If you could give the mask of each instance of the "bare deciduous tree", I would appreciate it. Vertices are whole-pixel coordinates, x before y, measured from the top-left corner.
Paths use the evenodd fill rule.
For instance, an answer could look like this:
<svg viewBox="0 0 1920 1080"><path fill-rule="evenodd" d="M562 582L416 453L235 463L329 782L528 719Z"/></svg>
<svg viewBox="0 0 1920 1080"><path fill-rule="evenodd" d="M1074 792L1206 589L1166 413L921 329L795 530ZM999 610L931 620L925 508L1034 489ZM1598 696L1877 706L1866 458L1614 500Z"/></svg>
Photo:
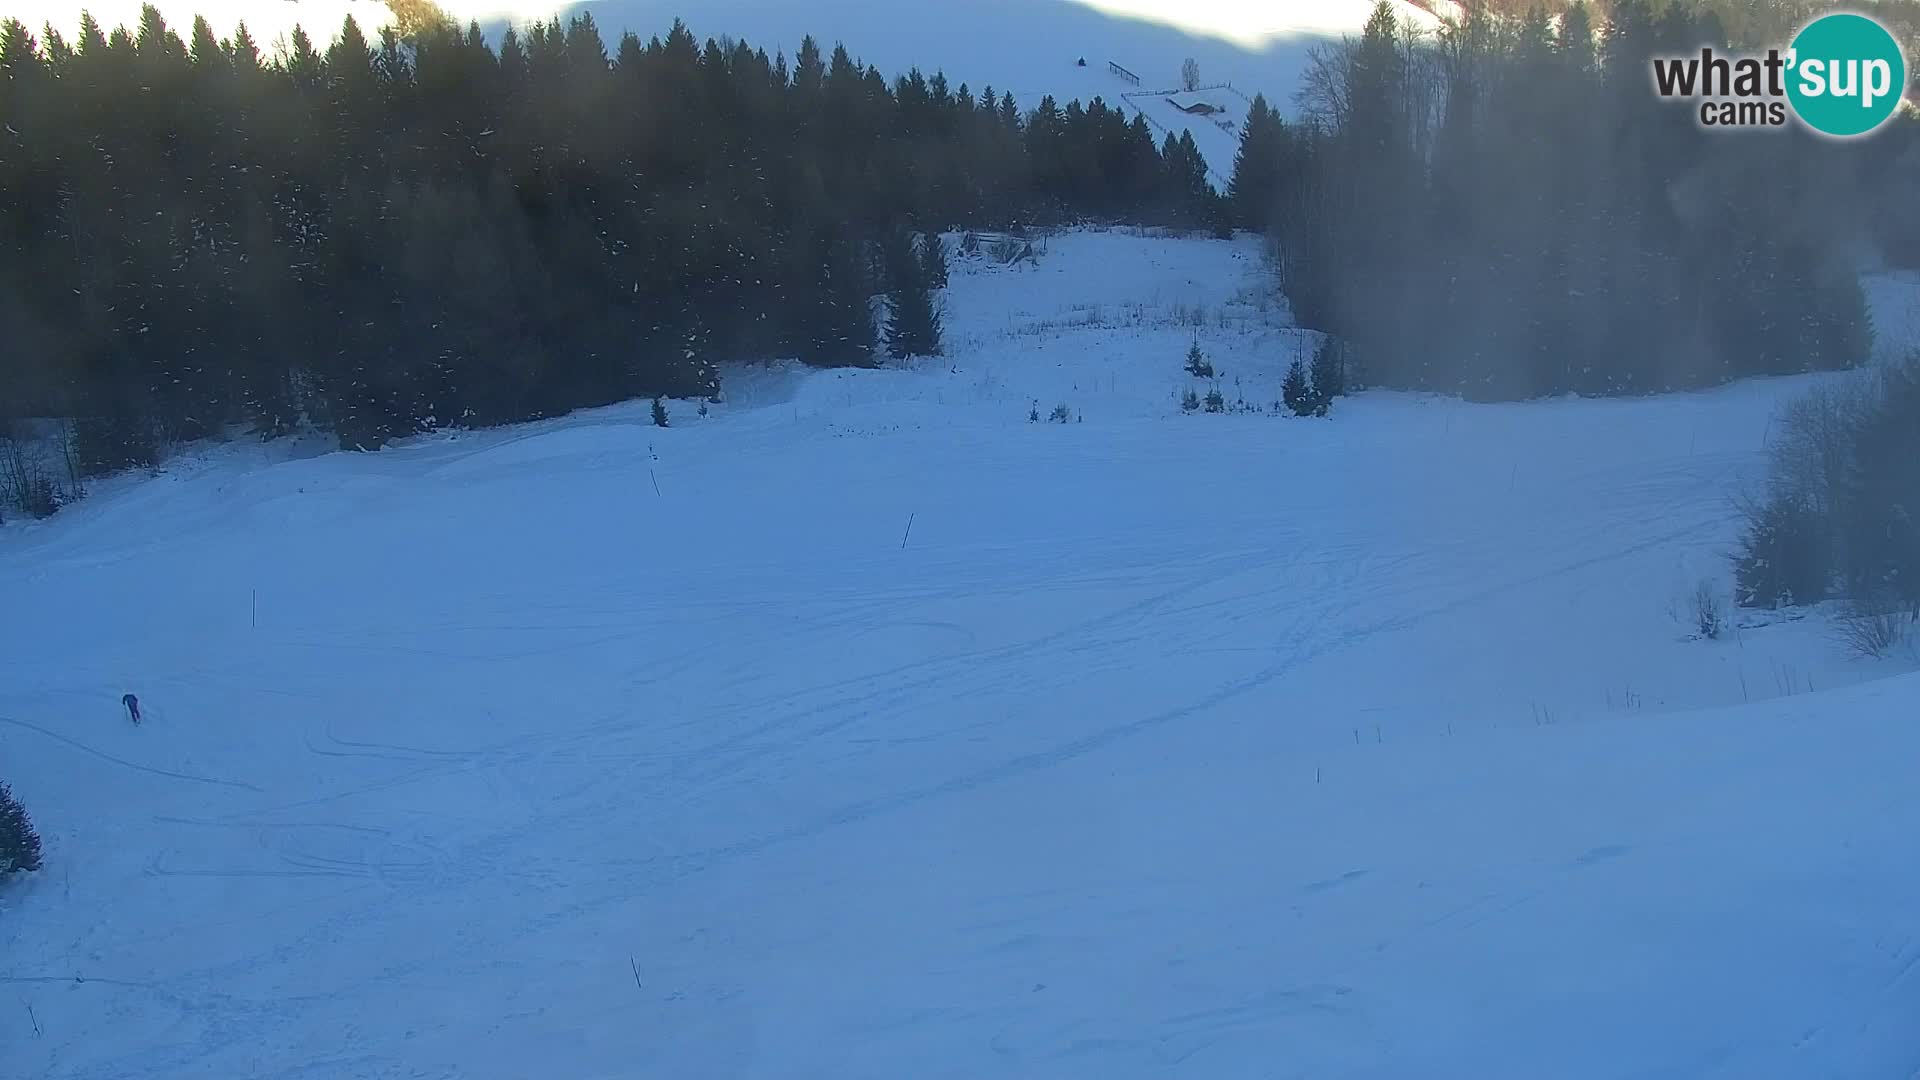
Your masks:
<svg viewBox="0 0 1920 1080"><path fill-rule="evenodd" d="M45 464L29 430L12 422L0 422L0 503L33 517L46 517L55 512L62 501L59 490Z"/></svg>
<svg viewBox="0 0 1920 1080"><path fill-rule="evenodd" d="M1350 114L1349 89L1352 83L1350 75L1357 44L1350 37L1336 42L1322 42L1312 45L1307 52L1307 61L1301 84L1294 97L1302 119L1329 131L1338 131L1345 125Z"/></svg>
<svg viewBox="0 0 1920 1080"><path fill-rule="evenodd" d="M1197 60L1190 57L1183 61L1181 72L1182 84L1183 89L1189 91L1196 90L1200 85L1200 68Z"/></svg>

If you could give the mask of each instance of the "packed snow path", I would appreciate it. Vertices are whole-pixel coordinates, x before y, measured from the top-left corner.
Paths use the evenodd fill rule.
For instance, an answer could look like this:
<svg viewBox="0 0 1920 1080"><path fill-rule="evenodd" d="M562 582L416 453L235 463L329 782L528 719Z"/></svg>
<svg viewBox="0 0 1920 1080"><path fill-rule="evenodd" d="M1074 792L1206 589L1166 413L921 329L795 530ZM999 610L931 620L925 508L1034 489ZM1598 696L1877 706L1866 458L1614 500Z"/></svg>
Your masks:
<svg viewBox="0 0 1920 1080"><path fill-rule="evenodd" d="M353 456L226 448L114 486L45 525L0 533L0 769L44 827L48 869L0 893L1 1072L4 1077L655 1077L1898 1076L1920 1069L1920 875L1912 864L1916 680L1842 658L1810 620L1749 627L1721 642L1689 641L1668 607L1720 561L1735 526L1727 493L1755 468L1781 382L1660 400L1483 407L1390 394L1348 401L1330 421L1179 414L1180 357L1196 333L1232 383L1269 398L1304 336L1286 327L1246 246L1108 235L1064 237L1025 270L959 269L949 301L954 356L904 372L736 376L730 403L655 430L643 405ZM146 723L128 726L118 697L138 691ZM1085 421L1028 423L1063 402Z"/></svg>

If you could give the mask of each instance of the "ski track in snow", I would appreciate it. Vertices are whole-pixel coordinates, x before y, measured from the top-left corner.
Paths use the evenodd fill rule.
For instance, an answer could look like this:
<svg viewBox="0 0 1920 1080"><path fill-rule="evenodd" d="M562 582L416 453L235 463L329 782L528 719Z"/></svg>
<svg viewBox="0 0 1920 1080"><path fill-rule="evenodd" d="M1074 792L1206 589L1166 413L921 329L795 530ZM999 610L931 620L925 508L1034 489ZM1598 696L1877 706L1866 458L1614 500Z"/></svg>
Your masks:
<svg viewBox="0 0 1920 1080"><path fill-rule="evenodd" d="M659 433L626 406L517 430L428 438L389 454L186 467L33 529L0 531L0 585L46 616L0 629L0 760L48 834L50 869L0 894L0 982L32 1004L44 1033L0 1009L0 1073L62 1080L202 1076L873 1076L1906 1075L1920 1059L1906 1019L1920 1004L1920 881L1883 855L1915 823L1901 715L1915 685L1837 656L1812 624L1781 623L1718 642L1687 642L1664 607L1718 562L1736 526L1727 494L1757 466L1769 410L1802 379L1666 399L1477 407L1404 395L1364 395L1325 422L1178 414L1188 292L1238 295L1264 287L1242 245L1091 233L1055 238L1039 272L960 267L950 299L956 355L924 369L796 378L780 394ZM1205 332L1215 360L1263 393L1292 357L1279 312L1241 314ZM1010 294L1043 318L1150 293L1142 325L995 335ZM1072 401L1086 423L1025 424L1027 399ZM123 684L153 706L140 729L112 722ZM1824 694L1756 690L1769 669L1817 680Z"/></svg>
<svg viewBox="0 0 1920 1080"><path fill-rule="evenodd" d="M247 782L186 774L129 761L100 750L36 724L0 715L0 723L32 732L83 753L128 769L166 778L202 784L216 785L256 791L261 789Z"/></svg>

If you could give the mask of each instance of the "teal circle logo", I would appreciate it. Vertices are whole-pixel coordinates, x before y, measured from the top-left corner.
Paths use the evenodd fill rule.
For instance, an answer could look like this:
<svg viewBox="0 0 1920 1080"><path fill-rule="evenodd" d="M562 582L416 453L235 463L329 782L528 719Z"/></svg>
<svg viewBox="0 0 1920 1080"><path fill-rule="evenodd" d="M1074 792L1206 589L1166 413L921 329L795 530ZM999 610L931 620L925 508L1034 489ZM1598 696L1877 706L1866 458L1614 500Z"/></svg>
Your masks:
<svg viewBox="0 0 1920 1080"><path fill-rule="evenodd" d="M1800 31L1791 44L1787 97L1799 118L1818 132L1837 137L1859 136L1877 128L1896 112L1907 86L1907 65L1898 43L1888 31L1872 19L1857 14L1839 13L1816 18Z"/></svg>

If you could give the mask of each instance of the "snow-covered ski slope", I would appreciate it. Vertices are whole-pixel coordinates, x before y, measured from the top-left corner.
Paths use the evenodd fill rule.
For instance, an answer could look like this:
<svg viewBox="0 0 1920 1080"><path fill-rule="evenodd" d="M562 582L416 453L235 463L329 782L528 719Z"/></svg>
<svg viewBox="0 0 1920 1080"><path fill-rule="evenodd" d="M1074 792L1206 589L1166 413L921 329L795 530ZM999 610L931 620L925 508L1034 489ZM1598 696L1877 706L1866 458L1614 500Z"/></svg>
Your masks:
<svg viewBox="0 0 1920 1080"><path fill-rule="evenodd" d="M1158 138L1191 130L1218 187L1230 176L1249 101L1258 92L1289 114L1312 45L1358 34L1371 11L1371 0L1305 0L1257 4L1226 0L958 0L937 4L883 0L706 0L692 5L672 0L450 0L442 5L459 17L479 20L495 39L506 25L591 12L610 48L624 29L649 37L662 34L679 17L701 38L728 36L792 56L809 33L827 47L842 41L857 58L894 77L914 68L945 71L953 84L1012 93L1029 110L1050 94L1061 103L1097 98L1148 117ZM387 21L387 9L375 0L308 0L264 5L250 0L157 0L162 13L184 33L195 14L204 14L223 37L243 18L266 47L298 25L324 41L349 14L368 27ZM70 35L83 6L105 25L137 25L142 0L22 0L29 25L50 21ZM1182 63L1190 57L1200 64L1201 81L1226 112L1208 118L1172 109L1164 95L1181 87ZM1401 1L1400 12L1411 24L1431 29L1439 21L1425 9Z"/></svg>
<svg viewBox="0 0 1920 1080"><path fill-rule="evenodd" d="M1179 412L1182 354L1197 335L1228 397L1274 398L1281 368L1311 337L1287 327L1252 246L1113 233L1060 236L1018 271L959 266L949 297L952 356L903 371L733 374L727 403L654 429L643 404L353 456L234 444L113 485L47 523L0 528L0 767L46 835L47 869L0 889L0 1076L52 1080L229 1077L1728 1077L1909 1077L1920 1064L1920 871L1909 856L1920 815L1920 677L1846 658L1813 616L1690 641L1669 606L1720 562L1735 529L1727 494L1758 465L1772 407L1806 381L1755 382L1678 398L1491 406L1371 393L1319 421ZM131 728L118 700L133 691L147 722Z"/></svg>

